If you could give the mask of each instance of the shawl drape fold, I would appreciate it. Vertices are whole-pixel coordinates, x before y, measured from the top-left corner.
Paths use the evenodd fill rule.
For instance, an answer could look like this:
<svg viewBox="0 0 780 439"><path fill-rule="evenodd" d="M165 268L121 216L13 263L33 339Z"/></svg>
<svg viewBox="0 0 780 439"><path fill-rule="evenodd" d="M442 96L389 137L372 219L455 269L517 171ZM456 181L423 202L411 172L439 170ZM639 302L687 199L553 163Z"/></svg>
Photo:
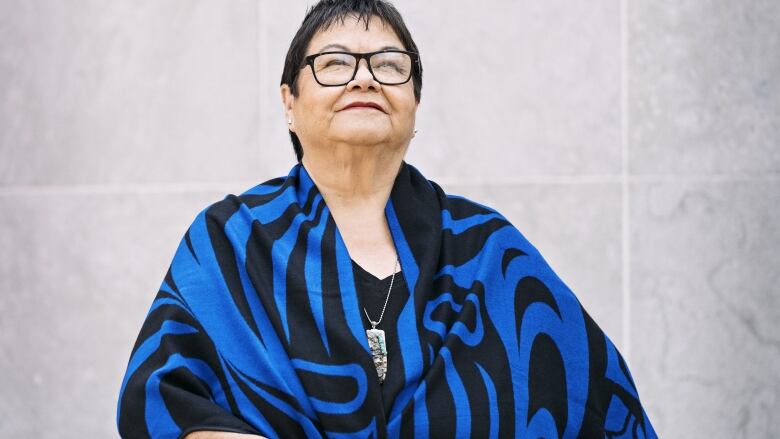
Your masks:
<svg viewBox="0 0 780 439"><path fill-rule="evenodd" d="M288 175L271 179L237 195L230 194L200 211L184 234L140 330L122 382L117 409L118 428L123 437L177 438L197 429L254 433L270 438L313 437L352 438L381 437L508 437L551 438L656 437L625 361L608 336L595 323L575 296L522 233L495 209L446 192L405 161L401 165L384 211L409 293L396 321L389 322L397 332L401 350L388 360L400 367L401 387L391 407L385 407L365 334L350 255L325 201L302 163L294 165Z"/></svg>

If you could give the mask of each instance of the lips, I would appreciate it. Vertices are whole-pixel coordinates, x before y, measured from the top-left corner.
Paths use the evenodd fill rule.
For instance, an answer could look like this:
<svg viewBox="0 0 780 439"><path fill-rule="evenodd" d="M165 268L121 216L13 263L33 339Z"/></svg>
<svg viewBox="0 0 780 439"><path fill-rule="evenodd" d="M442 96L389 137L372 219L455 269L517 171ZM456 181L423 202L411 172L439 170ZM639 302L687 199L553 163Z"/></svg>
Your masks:
<svg viewBox="0 0 780 439"><path fill-rule="evenodd" d="M342 108L342 110L353 108L373 108L378 110L384 112L384 109L379 104L372 102L355 101L357 102L353 102Z"/></svg>

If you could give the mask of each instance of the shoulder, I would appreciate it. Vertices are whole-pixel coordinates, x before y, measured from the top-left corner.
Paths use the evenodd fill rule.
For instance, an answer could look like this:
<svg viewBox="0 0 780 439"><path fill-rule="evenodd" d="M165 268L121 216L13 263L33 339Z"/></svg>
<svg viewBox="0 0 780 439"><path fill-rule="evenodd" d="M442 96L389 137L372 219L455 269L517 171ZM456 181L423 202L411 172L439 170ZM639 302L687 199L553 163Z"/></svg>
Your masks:
<svg viewBox="0 0 780 439"><path fill-rule="evenodd" d="M449 214L452 218L461 218L476 215L482 215L487 214L499 216L505 219L495 208L484 203L479 202L463 195L449 192L441 185L435 181L426 177L417 167L404 161L405 168L411 176L412 180L424 182L435 194L441 209L443 215Z"/></svg>
<svg viewBox="0 0 780 439"><path fill-rule="evenodd" d="M432 180L427 180L437 194L441 210L442 229L459 229L471 225L481 224L491 222L515 228L508 218L494 206L461 194L446 191L442 186Z"/></svg>
<svg viewBox="0 0 780 439"><path fill-rule="evenodd" d="M486 245L502 252L511 248L518 249L524 254L528 255L541 256L535 246L531 244L521 230L505 215L500 207L462 194L446 192L439 184L429 180L438 193L441 207L441 221L442 231L455 235L468 234L479 240L484 240Z"/></svg>
<svg viewBox="0 0 780 439"><path fill-rule="evenodd" d="M233 224L244 223L248 224L260 214L255 209L266 204L277 198L293 185L293 180L288 175L275 177L241 190L225 193L221 198L217 198L201 206L193 221L193 225L212 225L217 224L221 227L225 227L229 223ZM240 215L245 210L252 213L251 215Z"/></svg>
<svg viewBox="0 0 780 439"><path fill-rule="evenodd" d="M528 250L533 253L538 253L520 231L499 209L481 200L477 200L459 193L450 192L437 182L428 178L418 169L414 165L405 162L405 166L412 178L410 179L426 183L417 185L422 186L427 185L432 191L439 208L441 231L453 237L461 236L472 242L480 242L489 247L499 250L514 246Z"/></svg>

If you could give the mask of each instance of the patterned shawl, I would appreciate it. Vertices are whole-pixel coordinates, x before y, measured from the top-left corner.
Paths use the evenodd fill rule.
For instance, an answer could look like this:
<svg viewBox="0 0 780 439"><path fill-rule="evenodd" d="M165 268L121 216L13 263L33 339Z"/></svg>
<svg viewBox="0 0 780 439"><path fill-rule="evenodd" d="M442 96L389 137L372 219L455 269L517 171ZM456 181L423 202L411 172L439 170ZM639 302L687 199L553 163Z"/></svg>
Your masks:
<svg viewBox="0 0 780 439"><path fill-rule="evenodd" d="M117 411L118 428L123 437L181 437L194 430L216 430L259 434L269 438L318 437L348 438L385 437L537 437L552 438L656 437L628 368L617 349L537 251L507 219L492 208L447 193L404 160L384 210L409 293L397 320L382 323L395 325L401 349L387 361L399 367L399 390L390 408L385 406L362 319L349 252L322 196L302 164L296 164L287 175L271 179L237 196L230 194L202 210L185 232L136 340L121 387Z"/></svg>

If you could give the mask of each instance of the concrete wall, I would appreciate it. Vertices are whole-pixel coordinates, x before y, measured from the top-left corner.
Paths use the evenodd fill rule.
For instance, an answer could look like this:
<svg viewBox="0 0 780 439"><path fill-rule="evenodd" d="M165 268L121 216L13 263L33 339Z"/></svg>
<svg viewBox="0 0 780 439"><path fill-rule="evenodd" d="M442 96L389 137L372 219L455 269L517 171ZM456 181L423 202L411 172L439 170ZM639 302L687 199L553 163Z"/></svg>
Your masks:
<svg viewBox="0 0 780 439"><path fill-rule="evenodd" d="M764 0L441 1L396 0L420 48L426 69L417 129L407 160L446 189L498 208L533 242L626 356L651 420L662 437L770 437L780 429L780 273L777 252L780 239L780 1ZM0 437L115 437L115 401L133 341L184 230L201 208L225 196L286 172L295 163L280 102L278 84L287 47L310 2L257 0L206 1L186 0L2 0L0 8Z"/></svg>

